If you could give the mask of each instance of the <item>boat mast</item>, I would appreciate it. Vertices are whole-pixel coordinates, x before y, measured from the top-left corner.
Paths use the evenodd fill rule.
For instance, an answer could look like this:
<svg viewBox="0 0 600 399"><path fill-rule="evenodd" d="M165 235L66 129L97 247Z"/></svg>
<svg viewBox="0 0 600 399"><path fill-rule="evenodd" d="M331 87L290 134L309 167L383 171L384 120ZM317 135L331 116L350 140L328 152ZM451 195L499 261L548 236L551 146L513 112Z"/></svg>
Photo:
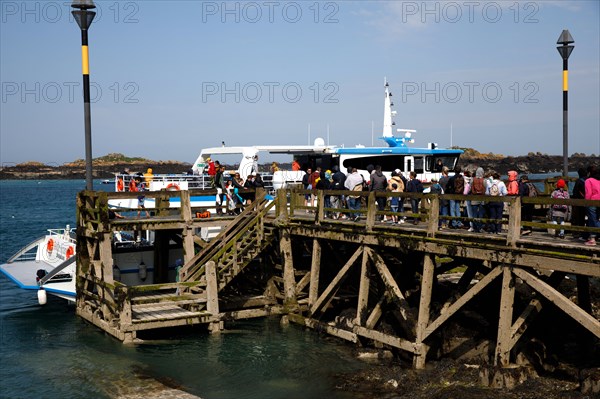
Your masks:
<svg viewBox="0 0 600 399"><path fill-rule="evenodd" d="M383 137L393 137L393 127L395 124L392 119L395 115L397 111L392 111L391 107L393 106L391 99L392 94L389 90L389 84L386 79L384 79L385 85L385 95L384 108L383 131Z"/></svg>

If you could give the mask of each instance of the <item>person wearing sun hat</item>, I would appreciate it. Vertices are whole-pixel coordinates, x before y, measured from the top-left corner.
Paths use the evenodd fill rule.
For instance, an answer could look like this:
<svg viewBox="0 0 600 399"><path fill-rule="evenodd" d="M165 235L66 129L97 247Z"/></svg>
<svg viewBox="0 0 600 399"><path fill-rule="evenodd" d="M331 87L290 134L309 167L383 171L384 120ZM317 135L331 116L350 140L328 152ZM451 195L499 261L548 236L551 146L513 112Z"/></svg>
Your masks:
<svg viewBox="0 0 600 399"><path fill-rule="evenodd" d="M556 203L551 205L551 223L563 225L568 216L570 212L570 206L566 204L562 203ZM564 179L559 179L556 184L556 189L552 192L551 197L552 199L563 200L570 198L568 191L566 189L566 183ZM555 237L558 237L564 239L564 230L559 230L561 231L555 230Z"/></svg>

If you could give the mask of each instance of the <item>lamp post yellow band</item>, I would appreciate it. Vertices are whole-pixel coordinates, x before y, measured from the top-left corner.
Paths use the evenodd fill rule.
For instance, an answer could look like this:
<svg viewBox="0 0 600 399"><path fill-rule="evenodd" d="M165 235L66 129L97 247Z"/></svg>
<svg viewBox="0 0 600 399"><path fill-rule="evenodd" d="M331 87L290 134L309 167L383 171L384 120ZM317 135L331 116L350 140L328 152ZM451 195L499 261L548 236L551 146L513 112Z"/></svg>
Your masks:
<svg viewBox="0 0 600 399"><path fill-rule="evenodd" d="M563 91L568 91L568 70L563 70Z"/></svg>
<svg viewBox="0 0 600 399"><path fill-rule="evenodd" d="M85 46L82 46L82 71L84 75L89 75L89 57L88 46L83 45Z"/></svg>

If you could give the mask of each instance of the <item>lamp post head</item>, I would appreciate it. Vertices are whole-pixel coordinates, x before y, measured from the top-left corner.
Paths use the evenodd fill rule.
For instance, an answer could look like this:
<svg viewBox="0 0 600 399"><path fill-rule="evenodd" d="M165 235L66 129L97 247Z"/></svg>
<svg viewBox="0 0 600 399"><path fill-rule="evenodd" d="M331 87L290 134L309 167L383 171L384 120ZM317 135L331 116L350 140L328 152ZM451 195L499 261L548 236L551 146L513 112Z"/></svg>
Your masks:
<svg viewBox="0 0 600 399"><path fill-rule="evenodd" d="M94 4L93 0L74 0L71 6L75 10L72 10L72 14L78 25L82 31L87 31L93 20L96 14L96 12L90 10L96 8Z"/></svg>
<svg viewBox="0 0 600 399"><path fill-rule="evenodd" d="M567 45L568 44L574 43L574 40L568 30L563 30L557 42L557 44Z"/></svg>
<svg viewBox="0 0 600 399"><path fill-rule="evenodd" d="M74 0L72 4L71 5L72 8L75 8L81 10L86 10L96 8L95 4L94 4L93 0Z"/></svg>
<svg viewBox="0 0 600 399"><path fill-rule="evenodd" d="M574 48L574 46L569 44L574 43L573 38L568 30L563 30L556 44L561 44L557 48L563 60L567 60Z"/></svg>

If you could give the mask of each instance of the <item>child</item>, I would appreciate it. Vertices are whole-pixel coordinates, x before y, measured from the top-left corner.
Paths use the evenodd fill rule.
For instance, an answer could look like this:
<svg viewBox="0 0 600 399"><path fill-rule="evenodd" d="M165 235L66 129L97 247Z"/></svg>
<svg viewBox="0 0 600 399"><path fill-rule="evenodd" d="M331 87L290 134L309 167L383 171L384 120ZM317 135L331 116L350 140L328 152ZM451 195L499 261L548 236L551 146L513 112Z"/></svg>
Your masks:
<svg viewBox="0 0 600 399"><path fill-rule="evenodd" d="M145 207L145 197L144 195L140 195L137 197L138 201L138 211L137 216L140 217L140 214L142 210L145 212L145 216L149 218L149 214ZM136 177L137 186L136 188L138 192L141 192L146 191L146 184L138 177L137 179Z"/></svg>
<svg viewBox="0 0 600 399"><path fill-rule="evenodd" d="M552 204L551 207L551 223L563 225L565 220L567 219L567 216L570 211L570 206L563 204ZM566 188L566 184L564 180L560 179L556 184L556 189L552 192L551 197L553 199L569 199L570 197L568 191L564 188ZM559 230L561 231L555 230L555 237L565 239L564 230Z"/></svg>

